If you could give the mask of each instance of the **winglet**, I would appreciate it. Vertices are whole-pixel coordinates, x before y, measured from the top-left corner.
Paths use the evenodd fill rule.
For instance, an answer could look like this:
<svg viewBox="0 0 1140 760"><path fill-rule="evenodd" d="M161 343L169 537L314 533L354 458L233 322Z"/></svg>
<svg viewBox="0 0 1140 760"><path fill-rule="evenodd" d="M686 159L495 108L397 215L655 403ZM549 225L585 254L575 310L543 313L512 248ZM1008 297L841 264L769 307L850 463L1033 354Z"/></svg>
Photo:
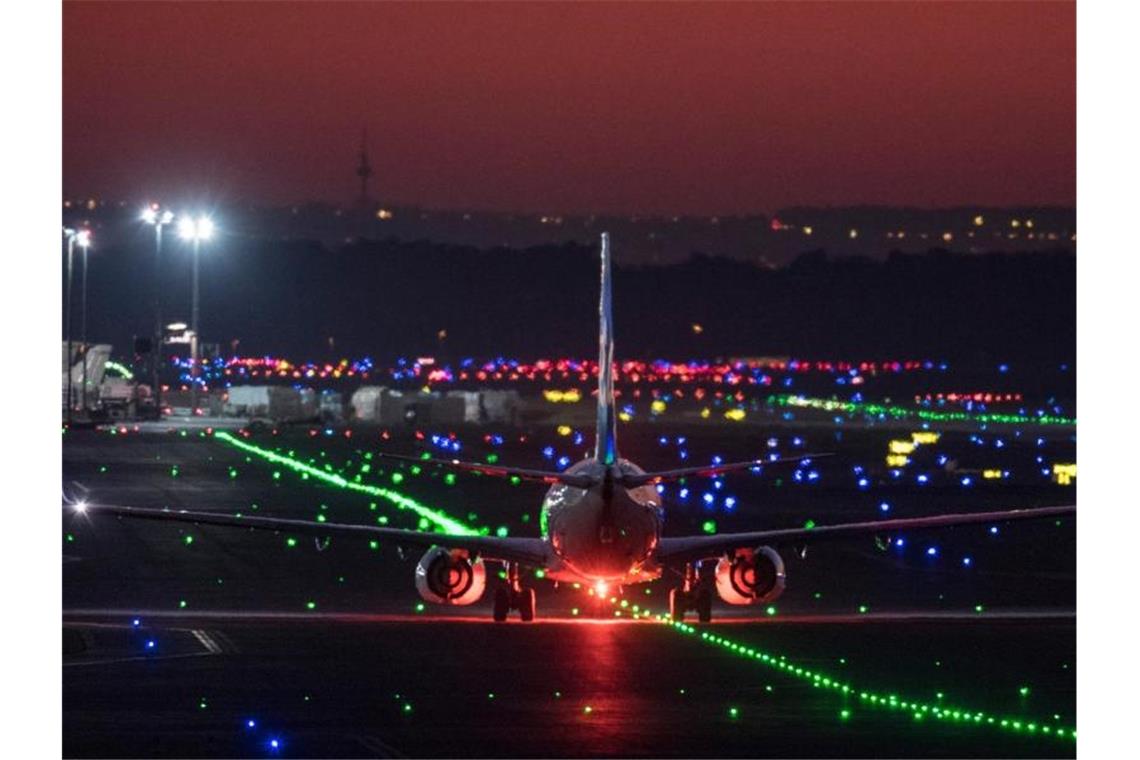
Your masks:
<svg viewBox="0 0 1140 760"><path fill-rule="evenodd" d="M612 465L617 461L616 424L616 413L614 395L613 370L612 278L609 233L604 231L601 235L601 291L599 307L599 364L597 410L597 431L595 457L604 465Z"/></svg>

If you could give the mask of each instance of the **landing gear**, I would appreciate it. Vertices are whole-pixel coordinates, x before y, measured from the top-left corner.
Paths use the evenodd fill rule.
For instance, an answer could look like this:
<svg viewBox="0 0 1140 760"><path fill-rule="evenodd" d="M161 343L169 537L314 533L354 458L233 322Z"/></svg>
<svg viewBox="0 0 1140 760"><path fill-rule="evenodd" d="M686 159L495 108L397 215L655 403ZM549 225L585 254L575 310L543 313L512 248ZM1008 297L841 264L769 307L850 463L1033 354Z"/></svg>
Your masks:
<svg viewBox="0 0 1140 760"><path fill-rule="evenodd" d="M536 594L534 589L529 588L520 590L517 596L516 608L519 612L520 618L523 622L530 622L534 619L536 604Z"/></svg>
<svg viewBox="0 0 1140 760"><path fill-rule="evenodd" d="M494 592L493 607L493 619L497 622L504 622L507 618L511 606L510 601L510 593L506 587L497 587Z"/></svg>
<svg viewBox="0 0 1140 760"><path fill-rule="evenodd" d="M493 600L493 619L497 622L505 622L511 610L517 610L521 621L530 622L534 620L536 605L536 592L532 589L522 587L519 578L519 570L517 563L507 563L507 585L495 589Z"/></svg>
<svg viewBox="0 0 1140 760"><path fill-rule="evenodd" d="M669 599L670 615L672 620L679 622L684 620L687 611L696 611L699 623L707 623L711 621L712 591L708 584L701 579L697 569L693 564L686 566L684 578L681 587L670 590Z"/></svg>
<svg viewBox="0 0 1140 760"><path fill-rule="evenodd" d="M697 613L699 622L703 623L707 623L711 622L712 591L707 586L703 586L697 590L694 607Z"/></svg>

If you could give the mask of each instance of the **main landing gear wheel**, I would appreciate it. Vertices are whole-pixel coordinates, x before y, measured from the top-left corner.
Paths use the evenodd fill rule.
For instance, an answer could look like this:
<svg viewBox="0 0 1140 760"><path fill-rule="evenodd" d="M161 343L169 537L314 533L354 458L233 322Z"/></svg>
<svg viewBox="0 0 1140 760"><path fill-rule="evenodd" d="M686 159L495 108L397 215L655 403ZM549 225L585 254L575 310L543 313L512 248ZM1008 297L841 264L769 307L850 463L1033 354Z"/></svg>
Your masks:
<svg viewBox="0 0 1140 760"><path fill-rule="evenodd" d="M671 589L669 593L669 604L670 616L673 621L680 622L684 620L687 611L696 611L699 622L704 623L711 622L712 600L713 593L708 583L702 580L695 566L689 564L686 568L683 584L678 588Z"/></svg>
<svg viewBox="0 0 1140 760"><path fill-rule="evenodd" d="M706 586L699 588L696 594L695 604L694 606L697 613L699 622L703 623L707 623L711 622L712 591Z"/></svg>
<svg viewBox="0 0 1140 760"><path fill-rule="evenodd" d="M511 605L510 602L510 593L505 587L500 587L495 589L493 601L493 619L497 622L502 622L506 621Z"/></svg>
<svg viewBox="0 0 1140 760"><path fill-rule="evenodd" d="M680 589L674 588L669 591L669 604L670 616L673 621L678 622L683 621L686 609L685 600L686 593Z"/></svg>
<svg viewBox="0 0 1140 760"><path fill-rule="evenodd" d="M511 610L517 610L522 622L530 622L534 620L536 605L536 594L534 589L525 589L520 585L518 564L512 563L507 566L507 585L495 588L493 600L493 619L497 622L505 622Z"/></svg>
<svg viewBox="0 0 1140 760"><path fill-rule="evenodd" d="M522 589L516 594L517 600L515 607L519 610L520 618L523 622L530 622L534 620L536 605L536 593L534 589L529 588Z"/></svg>

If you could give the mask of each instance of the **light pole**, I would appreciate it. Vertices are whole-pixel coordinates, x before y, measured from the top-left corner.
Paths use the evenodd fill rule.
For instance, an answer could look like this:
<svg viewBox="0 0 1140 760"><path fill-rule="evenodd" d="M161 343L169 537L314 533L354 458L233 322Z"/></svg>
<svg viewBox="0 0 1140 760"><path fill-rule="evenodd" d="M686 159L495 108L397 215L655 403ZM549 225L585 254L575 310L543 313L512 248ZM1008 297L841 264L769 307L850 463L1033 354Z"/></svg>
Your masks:
<svg viewBox="0 0 1140 760"><path fill-rule="evenodd" d="M161 210L158 204L151 204L142 212L142 220L155 227L155 252L153 278L153 287L154 329L151 356L151 374L155 408L155 416L160 419L162 414L162 389L159 375L160 369L162 340L163 334L161 320L161 265L162 235L163 227L173 222L174 214L169 210Z"/></svg>
<svg viewBox="0 0 1140 760"><path fill-rule="evenodd" d="M87 248L90 244L90 231L70 228L64 228L64 233L67 237L68 248L67 267L67 281L65 315L65 327L67 338L67 423L71 425L73 407L72 370L73 362L72 351L73 347L72 336L72 321L71 312L72 300L73 262L74 246L78 243L85 253Z"/></svg>
<svg viewBox="0 0 1140 760"><path fill-rule="evenodd" d="M85 417L88 413L87 399L88 367L87 320L87 288L88 254L89 246L83 244L82 249L81 304L81 322L80 333L83 357L83 363L81 393L81 408Z"/></svg>
<svg viewBox="0 0 1140 760"><path fill-rule="evenodd" d="M179 234L185 240L192 242L193 250L192 275L191 349L192 353L191 379L192 385L192 415L197 416L198 412L200 356L199 321L199 253L201 241L210 239L213 232L213 222L208 218L203 216L196 219L184 216L179 223Z"/></svg>

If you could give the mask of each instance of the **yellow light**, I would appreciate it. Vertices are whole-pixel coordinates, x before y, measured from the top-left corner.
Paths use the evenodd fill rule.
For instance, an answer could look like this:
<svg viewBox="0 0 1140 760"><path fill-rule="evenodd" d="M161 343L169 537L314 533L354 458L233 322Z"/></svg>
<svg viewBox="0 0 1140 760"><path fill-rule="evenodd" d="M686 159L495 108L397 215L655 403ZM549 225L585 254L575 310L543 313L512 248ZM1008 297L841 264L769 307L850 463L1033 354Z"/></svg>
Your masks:
<svg viewBox="0 0 1140 760"><path fill-rule="evenodd" d="M917 445L936 444L940 438L940 433L929 431L921 431L911 433L912 441Z"/></svg>
<svg viewBox="0 0 1140 760"><path fill-rule="evenodd" d="M1071 485L1073 480L1077 475L1077 465L1074 463L1055 463L1053 466L1052 478L1055 483L1062 485Z"/></svg>
<svg viewBox="0 0 1140 760"><path fill-rule="evenodd" d="M888 454L886 458L886 463L888 467L899 468L904 467L908 465L910 461L908 457L904 454Z"/></svg>
<svg viewBox="0 0 1140 760"><path fill-rule="evenodd" d="M618 416L620 421L625 422L630 422L633 416L628 413L623 411L624 412L620 412Z"/></svg>
<svg viewBox="0 0 1140 760"><path fill-rule="evenodd" d="M1020 221L1017 219L1013 219L1010 223L1011 227L1016 228L1020 227Z"/></svg>
<svg viewBox="0 0 1140 760"><path fill-rule="evenodd" d="M377 218L381 220L388 220L393 218L393 214L390 210L384 209L379 209L376 214Z"/></svg>
<svg viewBox="0 0 1140 760"><path fill-rule="evenodd" d="M743 409L735 408L726 411L724 414L725 418L734 421L740 421L744 419L746 415L745 411Z"/></svg>
<svg viewBox="0 0 1140 760"><path fill-rule="evenodd" d="M575 388L564 391L557 389L548 389L543 391L543 395L546 400L552 403L575 403L581 400L581 396L580 391Z"/></svg>
<svg viewBox="0 0 1140 760"><path fill-rule="evenodd" d="M952 233L947 231L942 234L942 239L944 242L948 242L952 241L953 237Z"/></svg>
<svg viewBox="0 0 1140 760"><path fill-rule="evenodd" d="M988 479L998 479L1002 478L1003 472L1001 469L984 469L983 472L983 478Z"/></svg>
<svg viewBox="0 0 1140 760"><path fill-rule="evenodd" d="M809 236L813 234L813 228L810 226L804 226L803 229L804 234Z"/></svg>
<svg viewBox="0 0 1140 760"><path fill-rule="evenodd" d="M888 445L889 452L893 454L901 454L905 455L913 452L917 445L915 442L904 440L891 440Z"/></svg>
<svg viewBox="0 0 1140 760"><path fill-rule="evenodd" d="M571 427L567 425L560 425L557 429L558 435L562 436L566 436L570 435L571 431Z"/></svg>
<svg viewBox="0 0 1140 760"><path fill-rule="evenodd" d="M974 226L983 226L985 221L983 216L979 214L974 217L973 222Z"/></svg>
<svg viewBox="0 0 1140 760"><path fill-rule="evenodd" d="M1025 227L1032 229L1034 226L1034 222L1032 219L1028 219L1025 223Z"/></svg>
<svg viewBox="0 0 1140 760"><path fill-rule="evenodd" d="M703 333L703 326L699 323L694 323L691 325L691 329L694 334L699 334Z"/></svg>
<svg viewBox="0 0 1140 760"><path fill-rule="evenodd" d="M701 410L700 415L702 419L707 419L710 417L711 411L707 406Z"/></svg>
<svg viewBox="0 0 1140 760"><path fill-rule="evenodd" d="M665 412L667 407L664 401L657 399L652 402L650 408L651 412L655 414L661 414Z"/></svg>

